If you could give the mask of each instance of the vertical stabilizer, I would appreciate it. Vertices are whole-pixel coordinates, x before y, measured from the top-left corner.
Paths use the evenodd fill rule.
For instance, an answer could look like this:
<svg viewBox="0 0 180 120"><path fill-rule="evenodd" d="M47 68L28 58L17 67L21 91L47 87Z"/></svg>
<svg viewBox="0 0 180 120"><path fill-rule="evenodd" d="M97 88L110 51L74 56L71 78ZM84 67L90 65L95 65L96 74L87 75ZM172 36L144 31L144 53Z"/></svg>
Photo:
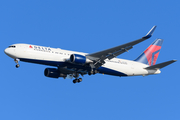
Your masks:
<svg viewBox="0 0 180 120"><path fill-rule="evenodd" d="M136 59L135 60L135 61L140 62L146 64L150 65L148 66L155 65L156 62L161 48L163 41L163 39L156 39L142 54Z"/></svg>

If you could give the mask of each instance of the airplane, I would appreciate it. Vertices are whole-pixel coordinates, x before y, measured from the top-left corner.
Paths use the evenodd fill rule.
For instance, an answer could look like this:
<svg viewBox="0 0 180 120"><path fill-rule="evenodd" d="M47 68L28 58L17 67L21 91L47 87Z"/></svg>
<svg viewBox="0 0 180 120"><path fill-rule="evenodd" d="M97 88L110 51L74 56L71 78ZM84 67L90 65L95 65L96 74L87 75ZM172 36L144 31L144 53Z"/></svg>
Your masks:
<svg viewBox="0 0 180 120"><path fill-rule="evenodd" d="M81 79L79 75L83 76L87 74L89 75L102 74L117 76L121 77L124 76L145 76L150 75L157 74L161 73L160 69L164 67L177 61L178 60L172 60L158 64L156 64L157 59L164 39L157 39L138 57L134 60L129 60L117 58L120 54L127 52L134 47L133 46L137 44L150 38L154 32L157 26L153 26L149 32L143 37L134 41L124 44L108 49L93 53L89 54L87 53L71 51L58 48L54 48L35 45L29 44L14 44L10 46L4 50L5 54L14 59L16 63L16 68L20 67L19 61L27 62L45 65L56 67L57 68L49 68L49 67L44 70L44 76L52 78L57 78L61 77L65 79L69 77L74 78L73 83L78 83L82 81L82 77Z"/></svg>

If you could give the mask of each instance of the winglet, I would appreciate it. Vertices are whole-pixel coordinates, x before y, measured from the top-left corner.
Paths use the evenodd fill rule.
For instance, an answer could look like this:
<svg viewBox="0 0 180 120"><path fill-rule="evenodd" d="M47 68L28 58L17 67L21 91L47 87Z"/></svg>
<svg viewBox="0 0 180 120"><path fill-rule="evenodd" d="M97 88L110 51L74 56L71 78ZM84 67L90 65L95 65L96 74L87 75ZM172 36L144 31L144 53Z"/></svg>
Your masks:
<svg viewBox="0 0 180 120"><path fill-rule="evenodd" d="M150 38L154 32L157 26L153 26L150 31L146 34L147 35L143 37L145 38Z"/></svg>
<svg viewBox="0 0 180 120"><path fill-rule="evenodd" d="M178 60L172 60L158 64L148 67L144 68L147 69L160 69L167 66L168 65L169 65L177 61Z"/></svg>

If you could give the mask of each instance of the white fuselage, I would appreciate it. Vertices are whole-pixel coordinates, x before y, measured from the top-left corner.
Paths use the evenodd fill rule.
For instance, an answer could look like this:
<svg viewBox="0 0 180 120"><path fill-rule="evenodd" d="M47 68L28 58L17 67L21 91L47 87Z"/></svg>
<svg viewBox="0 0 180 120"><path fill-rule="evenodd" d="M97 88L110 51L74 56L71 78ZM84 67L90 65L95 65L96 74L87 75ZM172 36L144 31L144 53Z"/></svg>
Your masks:
<svg viewBox="0 0 180 120"><path fill-rule="evenodd" d="M35 63L48 65L55 66L59 67L60 63L62 64L68 62L69 59L71 54L74 54L87 55L87 53L78 52L60 49L58 48L53 48L40 46L27 44L13 44L15 45L11 45L11 47L5 49L5 53L9 56L14 59L19 59L22 61ZM151 70L143 69L149 66L148 65L134 61L116 58L114 58L110 60L106 59L104 64L99 68L99 73L112 75L121 76L135 76L140 75L144 76L152 74L159 74L160 72L160 70ZM122 73L123 74L118 74L118 73Z"/></svg>

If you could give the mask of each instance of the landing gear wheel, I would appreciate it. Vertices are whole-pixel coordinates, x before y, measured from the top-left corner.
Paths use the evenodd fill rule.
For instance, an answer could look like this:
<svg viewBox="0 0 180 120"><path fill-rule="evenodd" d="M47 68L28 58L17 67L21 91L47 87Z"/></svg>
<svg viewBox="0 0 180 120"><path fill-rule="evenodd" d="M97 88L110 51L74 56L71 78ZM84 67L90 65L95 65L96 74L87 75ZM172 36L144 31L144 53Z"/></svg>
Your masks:
<svg viewBox="0 0 180 120"><path fill-rule="evenodd" d="M78 81L78 83L82 81L82 78L79 78Z"/></svg>
<svg viewBox="0 0 180 120"><path fill-rule="evenodd" d="M74 79L73 81L74 85L76 83L76 79Z"/></svg>
<svg viewBox="0 0 180 120"><path fill-rule="evenodd" d="M80 79L75 79L74 78L73 83L77 83L78 81L78 83L82 81L82 78L78 78Z"/></svg>
<svg viewBox="0 0 180 120"><path fill-rule="evenodd" d="M93 72L93 76L94 75L99 72L96 70L94 70Z"/></svg>
<svg viewBox="0 0 180 120"><path fill-rule="evenodd" d="M73 83L77 83L78 81L78 79L74 79L73 82Z"/></svg>
<svg viewBox="0 0 180 120"><path fill-rule="evenodd" d="M88 71L88 75L94 75L99 72L97 70L93 70L89 72Z"/></svg>
<svg viewBox="0 0 180 120"><path fill-rule="evenodd" d="M88 75L91 75L91 72L88 72Z"/></svg>
<svg viewBox="0 0 180 120"><path fill-rule="evenodd" d="M17 63L16 68L19 68L21 66L18 64Z"/></svg>
<svg viewBox="0 0 180 120"><path fill-rule="evenodd" d="M93 74L93 70L89 72L88 71L88 75L92 75Z"/></svg>
<svg viewBox="0 0 180 120"><path fill-rule="evenodd" d="M14 58L14 60L16 64L16 68L19 68L20 66L18 63L20 60L16 58L15 60Z"/></svg>

